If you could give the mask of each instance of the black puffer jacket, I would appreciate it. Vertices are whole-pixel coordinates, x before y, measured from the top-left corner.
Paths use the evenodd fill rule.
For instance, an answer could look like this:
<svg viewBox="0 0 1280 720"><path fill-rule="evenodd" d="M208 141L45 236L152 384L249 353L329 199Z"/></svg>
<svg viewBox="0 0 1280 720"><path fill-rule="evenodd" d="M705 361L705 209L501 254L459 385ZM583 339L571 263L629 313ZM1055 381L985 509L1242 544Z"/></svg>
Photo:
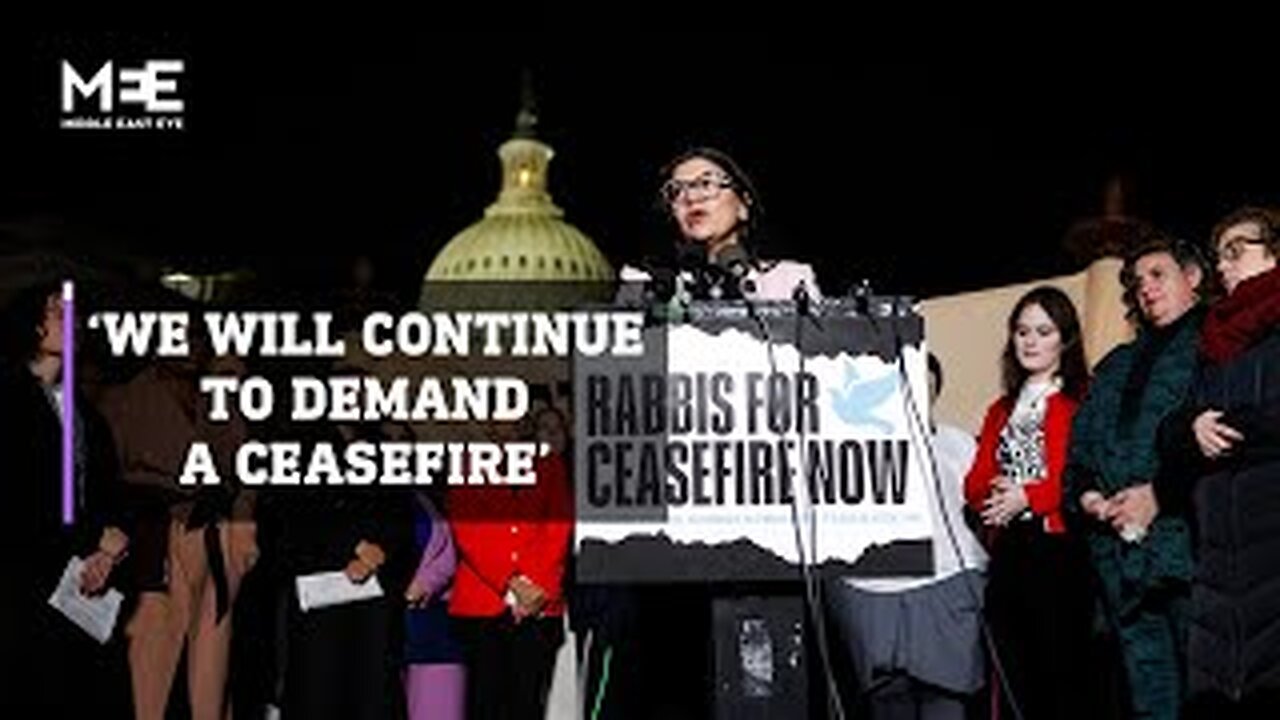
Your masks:
<svg viewBox="0 0 1280 720"><path fill-rule="evenodd" d="M1217 691L1236 699L1263 689L1280 688L1280 328L1273 328L1268 335L1226 363L1203 367L1192 399L1182 411L1167 419L1162 428L1163 469L1156 487L1162 507L1187 500L1193 502L1197 553L1192 594L1191 626L1189 632L1189 684L1191 692ZM1222 459L1207 462L1199 450L1190 427L1193 419L1206 408L1224 411L1224 422L1244 433L1245 441Z"/></svg>

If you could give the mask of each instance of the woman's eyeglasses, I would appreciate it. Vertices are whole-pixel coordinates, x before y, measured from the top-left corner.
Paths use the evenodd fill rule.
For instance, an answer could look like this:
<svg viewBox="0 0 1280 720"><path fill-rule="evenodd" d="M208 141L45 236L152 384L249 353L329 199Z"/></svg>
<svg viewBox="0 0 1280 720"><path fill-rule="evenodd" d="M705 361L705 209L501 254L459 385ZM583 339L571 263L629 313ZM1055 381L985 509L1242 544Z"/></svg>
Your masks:
<svg viewBox="0 0 1280 720"><path fill-rule="evenodd" d="M1244 253L1249 245L1262 245L1266 242L1260 238L1250 238L1237 236L1223 243L1217 250L1217 257L1228 262L1236 262Z"/></svg>
<svg viewBox="0 0 1280 720"><path fill-rule="evenodd" d="M715 199L723 190L735 187L732 179L726 176L713 173L705 173L689 180L671 179L664 183L660 190L660 196L666 204L673 205L682 199Z"/></svg>

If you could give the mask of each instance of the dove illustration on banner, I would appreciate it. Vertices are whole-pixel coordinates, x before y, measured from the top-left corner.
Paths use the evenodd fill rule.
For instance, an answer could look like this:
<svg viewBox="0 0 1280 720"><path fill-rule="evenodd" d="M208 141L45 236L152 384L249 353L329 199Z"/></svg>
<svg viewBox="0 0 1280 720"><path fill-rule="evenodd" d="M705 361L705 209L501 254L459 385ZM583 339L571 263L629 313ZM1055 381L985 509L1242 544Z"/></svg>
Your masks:
<svg viewBox="0 0 1280 720"><path fill-rule="evenodd" d="M855 426L870 426L885 434L892 432L895 425L891 422L875 415L875 410L895 394L898 388L898 376L892 371L878 377L863 378L851 362L846 362L843 382L840 387L830 390L833 411L844 423Z"/></svg>

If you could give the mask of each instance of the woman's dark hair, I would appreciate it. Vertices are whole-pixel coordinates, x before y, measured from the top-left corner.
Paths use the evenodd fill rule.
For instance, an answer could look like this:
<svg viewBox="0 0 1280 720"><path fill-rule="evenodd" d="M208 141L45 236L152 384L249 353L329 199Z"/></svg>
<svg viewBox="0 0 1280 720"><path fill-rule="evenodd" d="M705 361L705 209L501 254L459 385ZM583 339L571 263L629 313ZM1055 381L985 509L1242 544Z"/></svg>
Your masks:
<svg viewBox="0 0 1280 720"><path fill-rule="evenodd" d="M1015 335L1018 319L1026 308L1033 305L1041 307L1056 326L1061 336L1061 353L1058 374L1062 381L1062 393L1074 399L1081 400L1088 382L1088 368L1084 353L1080 322L1073 302L1062 290L1051 286L1040 286L1023 295L1015 305L1007 319L1007 339L1002 358L1003 391L1008 402L1015 402L1028 374L1017 359L1015 347Z"/></svg>
<svg viewBox="0 0 1280 720"><path fill-rule="evenodd" d="M927 356L927 368L930 375L936 381L937 387L937 393L940 395L944 385L944 376L941 364L938 358L933 352L929 352Z"/></svg>
<svg viewBox="0 0 1280 720"><path fill-rule="evenodd" d="M750 177L732 157L723 151L710 147L700 146L691 148L679 154L662 167L659 181L660 185L669 180L678 166L692 159L699 158L712 162L721 168L729 177L732 182L732 189L750 210L747 218L740 228L740 235L744 239L750 236L758 228L763 211L760 195ZM671 216L670 208L660 193L657 199L658 206L666 215Z"/></svg>
<svg viewBox="0 0 1280 720"><path fill-rule="evenodd" d="M568 416L556 406L548 404L534 412L531 417L531 421L532 433L536 436L538 423L546 416L550 415L557 419L567 440L571 440L572 433L572 429L569 425Z"/></svg>
<svg viewBox="0 0 1280 720"><path fill-rule="evenodd" d="M1207 298L1212 274L1207 258L1197 245L1188 241L1172 237L1156 231L1145 236L1126 254L1120 274L1120 280L1123 290L1123 301L1126 307L1126 316L1131 322L1145 323L1138 298L1139 287L1135 270L1137 262L1142 258L1153 254L1166 253L1172 257L1179 267L1185 271L1192 267L1198 267L1203 278L1196 292L1202 300Z"/></svg>
<svg viewBox="0 0 1280 720"><path fill-rule="evenodd" d="M6 306L0 320L0 350L6 363L25 364L36 357L42 338L42 328L49 299L61 293L61 282L49 281L22 289Z"/></svg>

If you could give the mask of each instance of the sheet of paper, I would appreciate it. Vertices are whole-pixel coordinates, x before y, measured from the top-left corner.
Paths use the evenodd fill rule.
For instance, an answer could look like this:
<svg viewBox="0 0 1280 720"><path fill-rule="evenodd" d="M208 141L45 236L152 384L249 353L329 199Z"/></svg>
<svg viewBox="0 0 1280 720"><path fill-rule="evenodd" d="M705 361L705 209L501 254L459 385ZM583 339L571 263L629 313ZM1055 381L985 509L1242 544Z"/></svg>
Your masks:
<svg viewBox="0 0 1280 720"><path fill-rule="evenodd" d="M100 643L105 644L111 637L124 596L117 590L111 587L98 596L87 596L80 591L80 577L84 562L80 557L71 557L58 584L49 599L49 604Z"/></svg>
<svg viewBox="0 0 1280 720"><path fill-rule="evenodd" d="M299 576L295 579L300 607L304 612L329 606L382 597L383 592L376 575L359 584L352 582L343 571L335 571Z"/></svg>

